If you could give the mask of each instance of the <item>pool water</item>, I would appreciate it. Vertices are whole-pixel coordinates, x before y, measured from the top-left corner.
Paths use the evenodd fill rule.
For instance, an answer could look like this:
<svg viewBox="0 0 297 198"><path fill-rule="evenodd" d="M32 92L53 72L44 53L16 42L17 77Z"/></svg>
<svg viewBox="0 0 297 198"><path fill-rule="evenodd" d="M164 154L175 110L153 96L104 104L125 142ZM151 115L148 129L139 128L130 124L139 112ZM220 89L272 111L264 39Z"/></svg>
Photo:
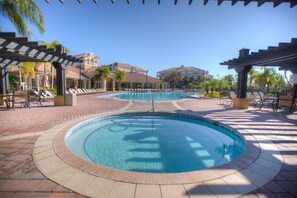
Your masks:
<svg viewBox="0 0 297 198"><path fill-rule="evenodd" d="M122 99L127 100L145 101L143 102L151 101L153 97L155 101L171 101L180 100L186 98L190 97L188 96L195 94L192 92L124 92L126 93L114 94L108 96L106 97L113 98Z"/></svg>
<svg viewBox="0 0 297 198"><path fill-rule="evenodd" d="M170 116L144 115L115 116L94 121L76 128L69 133L66 139L67 146L76 154L81 157L97 164L115 169L130 171L152 173L172 173L185 172L205 169L227 163L239 157L245 148L243 140L236 134L222 127L216 126L204 121L193 119Z"/></svg>

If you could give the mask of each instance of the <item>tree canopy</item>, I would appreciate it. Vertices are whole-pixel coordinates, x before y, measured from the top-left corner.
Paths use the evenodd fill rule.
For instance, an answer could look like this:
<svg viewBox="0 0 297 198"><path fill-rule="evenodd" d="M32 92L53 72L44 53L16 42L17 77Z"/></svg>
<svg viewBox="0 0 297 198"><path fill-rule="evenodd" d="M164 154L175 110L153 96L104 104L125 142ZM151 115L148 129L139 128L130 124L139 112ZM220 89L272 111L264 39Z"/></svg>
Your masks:
<svg viewBox="0 0 297 198"><path fill-rule="evenodd" d="M46 32L45 31L44 26L44 20L43 15L41 11L34 1L30 0L1 0L0 3L0 8L1 12L0 13L5 17L9 19L16 28L17 31L20 35L25 36L32 37L32 32L26 22L27 21L28 21L32 24L37 27L37 29L42 33Z"/></svg>

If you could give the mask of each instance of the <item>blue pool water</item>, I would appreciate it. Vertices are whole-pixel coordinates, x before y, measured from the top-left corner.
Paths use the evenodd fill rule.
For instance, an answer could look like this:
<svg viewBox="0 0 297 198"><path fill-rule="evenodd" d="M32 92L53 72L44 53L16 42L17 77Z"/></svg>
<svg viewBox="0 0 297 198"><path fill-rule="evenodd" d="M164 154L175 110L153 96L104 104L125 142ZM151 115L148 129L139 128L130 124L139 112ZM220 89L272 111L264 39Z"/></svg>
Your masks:
<svg viewBox="0 0 297 198"><path fill-rule="evenodd" d="M86 122L72 129L68 134L66 138L66 144L74 153L81 157L97 164L115 169L130 171L152 173L174 173L191 171L205 169L227 163L239 157L245 148L243 140L236 134L226 129L201 120L179 117L174 114L169 115L147 114L121 115L94 119Z"/></svg>
<svg viewBox="0 0 297 198"><path fill-rule="evenodd" d="M128 100L145 101L151 101L153 96L155 101L171 101L180 100L186 98L190 97L188 96L195 94L191 92L124 92L126 93L114 94L108 96L106 97L113 98Z"/></svg>

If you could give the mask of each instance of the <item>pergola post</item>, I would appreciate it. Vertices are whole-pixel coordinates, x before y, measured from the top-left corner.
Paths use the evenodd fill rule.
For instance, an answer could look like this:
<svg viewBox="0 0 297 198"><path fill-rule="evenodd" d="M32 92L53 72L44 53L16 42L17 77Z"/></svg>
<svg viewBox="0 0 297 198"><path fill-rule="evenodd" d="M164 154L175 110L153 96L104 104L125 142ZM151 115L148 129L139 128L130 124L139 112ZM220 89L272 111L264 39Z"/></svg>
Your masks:
<svg viewBox="0 0 297 198"><path fill-rule="evenodd" d="M248 77L248 73L252 68L252 66L244 66L246 67L241 67L235 68L235 69L238 74L237 83L237 98L246 98L247 85Z"/></svg>
<svg viewBox="0 0 297 198"><path fill-rule="evenodd" d="M233 107L247 109L249 105L248 104L248 99L246 99L246 94L248 77L248 73L252 68L252 66L248 65L245 66L237 67L234 68L238 74L237 83L237 95L236 99L233 99ZM247 56L249 56L249 49L244 48L240 50L239 51L239 58L243 58Z"/></svg>
<svg viewBox="0 0 297 198"><path fill-rule="evenodd" d="M9 82L8 71L6 67L0 67L0 94L8 94L9 92Z"/></svg>
<svg viewBox="0 0 297 198"><path fill-rule="evenodd" d="M61 63L57 62L53 62L53 66L55 67L56 71L56 79L57 95L54 99L54 105L57 106L63 106L65 105L65 101L66 85L66 68L61 65Z"/></svg>

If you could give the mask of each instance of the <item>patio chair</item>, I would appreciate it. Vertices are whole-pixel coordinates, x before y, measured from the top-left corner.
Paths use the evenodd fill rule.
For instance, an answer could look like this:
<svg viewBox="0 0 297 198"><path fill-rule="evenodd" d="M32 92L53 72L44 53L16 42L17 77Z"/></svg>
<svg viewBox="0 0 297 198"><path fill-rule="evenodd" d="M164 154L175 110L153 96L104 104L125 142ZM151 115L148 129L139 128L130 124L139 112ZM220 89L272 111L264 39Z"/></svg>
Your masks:
<svg viewBox="0 0 297 198"><path fill-rule="evenodd" d="M230 107L233 103L233 99L236 98L236 95L234 91L230 91L229 94L229 96L227 97L220 98L220 103L222 104L230 105ZM221 99L223 99L222 103L221 103Z"/></svg>
<svg viewBox="0 0 297 198"><path fill-rule="evenodd" d="M285 107L289 108L289 112L292 113L293 113L293 111L296 107L296 102L293 97L292 95L279 95L279 96L275 105L275 106L274 110L276 111L281 107Z"/></svg>
<svg viewBox="0 0 297 198"><path fill-rule="evenodd" d="M269 95L264 95L264 93L262 92L258 92L259 96L255 105L255 107L259 105L259 107L260 105L259 110L261 110L263 106L267 106L270 107L268 106L272 107L273 110L275 110L275 108L276 98Z"/></svg>
<svg viewBox="0 0 297 198"><path fill-rule="evenodd" d="M15 108L15 104L21 104L21 106L30 108L30 96L29 91L13 91L13 97L12 104L13 108Z"/></svg>
<svg viewBox="0 0 297 198"><path fill-rule="evenodd" d="M252 94L248 95L247 95L246 99L247 97L248 101L249 105L254 106L256 103L257 102L256 99L257 98L256 95Z"/></svg>

